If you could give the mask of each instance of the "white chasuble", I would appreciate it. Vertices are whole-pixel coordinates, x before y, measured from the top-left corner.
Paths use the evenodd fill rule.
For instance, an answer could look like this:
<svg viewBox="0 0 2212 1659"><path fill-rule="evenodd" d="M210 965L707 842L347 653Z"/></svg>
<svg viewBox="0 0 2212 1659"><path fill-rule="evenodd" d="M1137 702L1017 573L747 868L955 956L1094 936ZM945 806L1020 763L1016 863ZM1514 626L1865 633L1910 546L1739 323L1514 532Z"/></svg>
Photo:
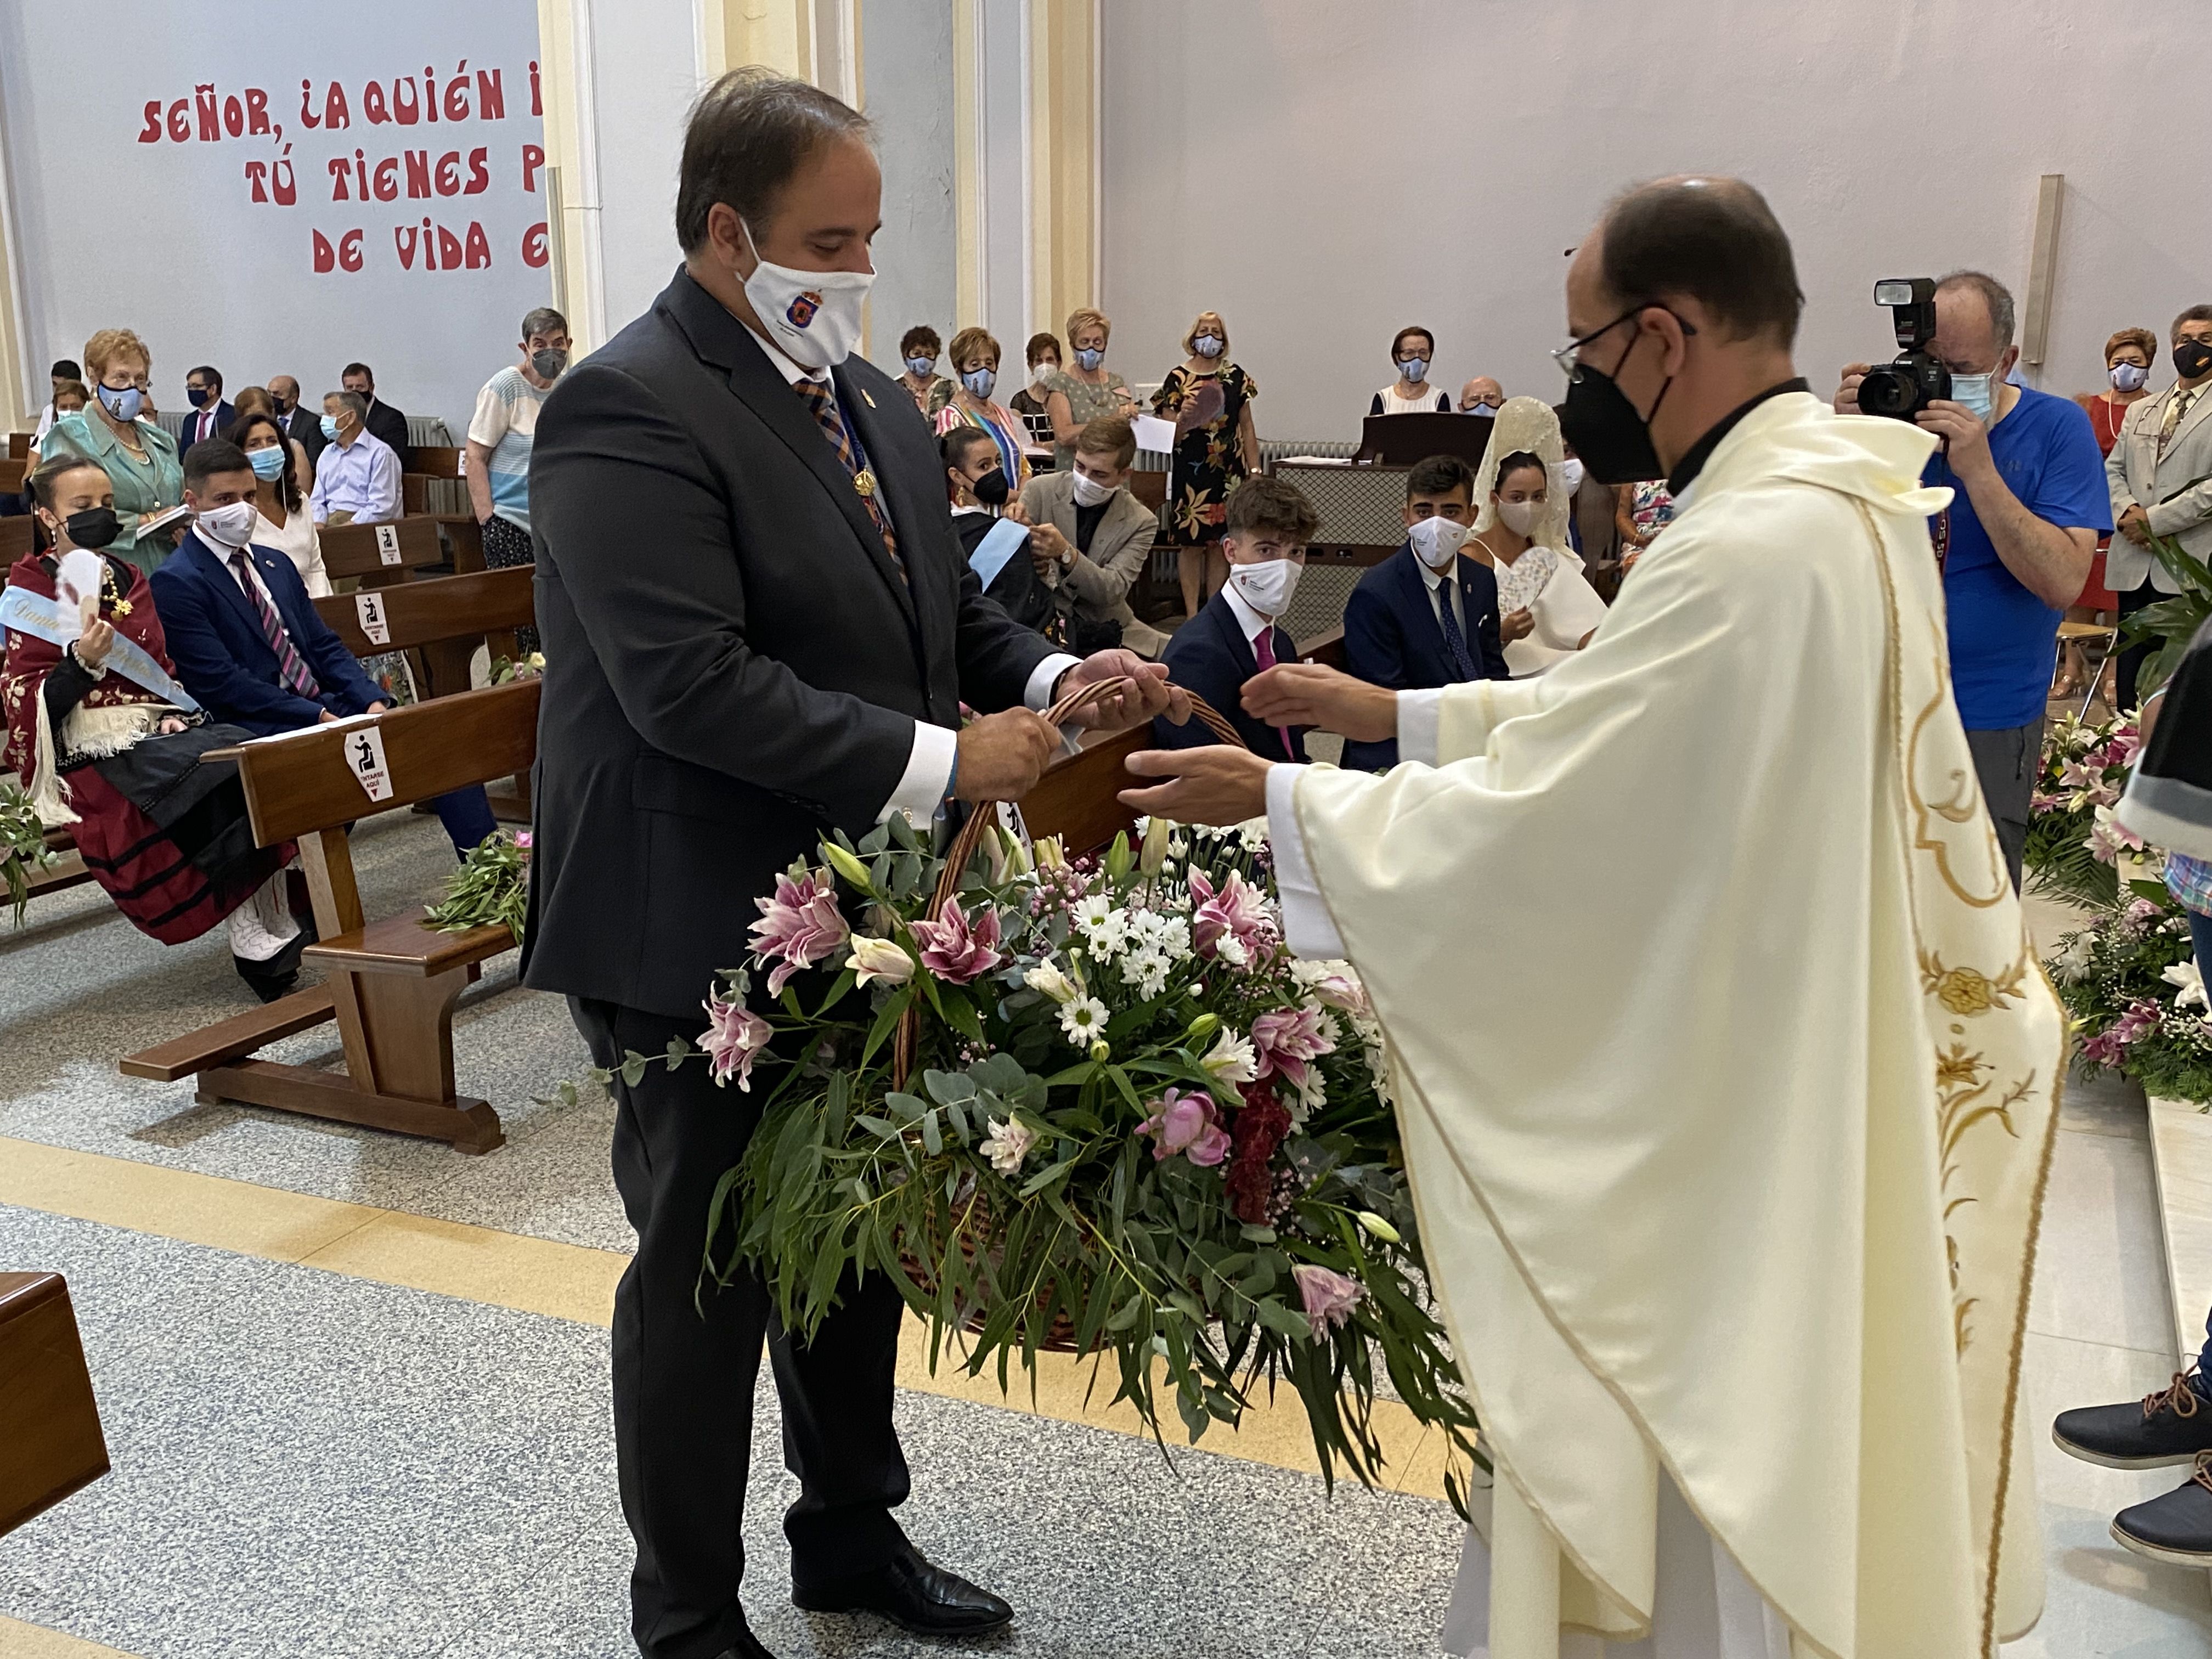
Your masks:
<svg viewBox="0 0 2212 1659"><path fill-rule="evenodd" d="M1588 647L1533 681L1471 683L1401 707L1406 753L1436 755L1378 777L1318 767L1277 769L1269 792L1293 947L1304 880L1368 985L1382 1025L1432 1279L1498 1474L1484 1638L1490 1659L1554 1659L1564 1632L1638 1643L1676 1616L1663 1590L1686 1516L1708 1536L1716 1619L1746 1586L1798 1659L1962 1659L2026 1632L2041 1610L2039 1544L2018 1382L2029 1272L2064 1059L2064 1018L2032 951L1950 693L1942 590L1923 520L1948 496L1917 483L1933 439L1904 422L1839 416L1808 393L1760 403L1718 444L1689 499Z"/></svg>

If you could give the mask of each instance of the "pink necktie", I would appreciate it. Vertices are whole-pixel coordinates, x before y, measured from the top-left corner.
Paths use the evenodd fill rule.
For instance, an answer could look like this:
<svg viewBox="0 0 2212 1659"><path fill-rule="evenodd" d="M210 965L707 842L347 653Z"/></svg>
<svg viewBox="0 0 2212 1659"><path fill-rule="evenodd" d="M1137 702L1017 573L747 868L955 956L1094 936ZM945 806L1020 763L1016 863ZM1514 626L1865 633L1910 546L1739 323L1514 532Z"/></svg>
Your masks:
<svg viewBox="0 0 2212 1659"><path fill-rule="evenodd" d="M1270 623L1252 641L1256 663L1259 670L1263 672L1275 665L1277 661L1272 638L1273 629ZM1288 728L1276 726L1273 729L1277 732L1287 758L1297 760L1297 753Z"/></svg>

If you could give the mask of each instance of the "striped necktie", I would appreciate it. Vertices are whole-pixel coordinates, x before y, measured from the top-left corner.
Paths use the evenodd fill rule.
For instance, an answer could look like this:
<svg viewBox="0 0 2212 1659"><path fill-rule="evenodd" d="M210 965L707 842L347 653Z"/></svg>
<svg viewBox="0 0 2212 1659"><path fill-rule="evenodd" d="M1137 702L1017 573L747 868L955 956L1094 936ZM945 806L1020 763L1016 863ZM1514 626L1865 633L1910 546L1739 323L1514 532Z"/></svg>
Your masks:
<svg viewBox="0 0 2212 1659"><path fill-rule="evenodd" d="M320 687L295 648L278 614L252 573L244 549L232 553L230 562L244 593L256 610L263 634L277 660L281 684L295 694L312 701L320 698Z"/></svg>
<svg viewBox="0 0 2212 1659"><path fill-rule="evenodd" d="M829 384L804 377L792 383L830 442L881 537L887 552L904 574L896 533L878 499L878 484L864 453L860 450L858 436L850 430L836 403L834 392Z"/></svg>

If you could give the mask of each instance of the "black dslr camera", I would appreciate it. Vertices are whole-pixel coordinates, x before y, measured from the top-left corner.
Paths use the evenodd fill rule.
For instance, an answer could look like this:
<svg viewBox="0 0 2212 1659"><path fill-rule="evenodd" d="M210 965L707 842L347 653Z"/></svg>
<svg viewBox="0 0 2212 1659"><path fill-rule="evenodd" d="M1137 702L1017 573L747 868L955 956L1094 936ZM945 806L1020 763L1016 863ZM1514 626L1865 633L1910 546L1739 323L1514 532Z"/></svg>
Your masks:
<svg viewBox="0 0 2212 1659"><path fill-rule="evenodd" d="M1946 366L1925 349L1936 333L1935 281L1928 278L1883 279L1875 285L1875 303L1892 308L1899 356L1891 363L1875 367L1864 375L1858 388L1858 404L1862 413L1911 421L1933 400L1952 398L1952 378Z"/></svg>

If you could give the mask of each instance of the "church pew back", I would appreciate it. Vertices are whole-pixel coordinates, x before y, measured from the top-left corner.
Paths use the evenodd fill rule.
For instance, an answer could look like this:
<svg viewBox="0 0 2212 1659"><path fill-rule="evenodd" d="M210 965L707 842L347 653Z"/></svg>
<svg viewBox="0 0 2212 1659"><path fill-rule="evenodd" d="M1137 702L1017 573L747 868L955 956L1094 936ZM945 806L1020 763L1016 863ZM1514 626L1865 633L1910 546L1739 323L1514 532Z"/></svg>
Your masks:
<svg viewBox="0 0 2212 1659"><path fill-rule="evenodd" d="M414 581L343 595L325 596L313 601L319 615L356 656L511 633L533 621L532 569L526 566ZM367 630L372 622L380 623L386 637L380 641ZM494 654L513 654L510 637Z"/></svg>
<svg viewBox="0 0 2212 1659"><path fill-rule="evenodd" d="M417 515L384 524L354 524L321 526L318 534L326 571L333 579L356 578L376 586L407 579L411 571L439 562L445 557L434 520Z"/></svg>
<svg viewBox="0 0 2212 1659"><path fill-rule="evenodd" d="M0 460L0 495L19 495L22 492L28 469L27 458L11 458Z"/></svg>
<svg viewBox="0 0 2212 1659"><path fill-rule="evenodd" d="M0 565L9 565L33 550L34 520L28 516L0 517Z"/></svg>

